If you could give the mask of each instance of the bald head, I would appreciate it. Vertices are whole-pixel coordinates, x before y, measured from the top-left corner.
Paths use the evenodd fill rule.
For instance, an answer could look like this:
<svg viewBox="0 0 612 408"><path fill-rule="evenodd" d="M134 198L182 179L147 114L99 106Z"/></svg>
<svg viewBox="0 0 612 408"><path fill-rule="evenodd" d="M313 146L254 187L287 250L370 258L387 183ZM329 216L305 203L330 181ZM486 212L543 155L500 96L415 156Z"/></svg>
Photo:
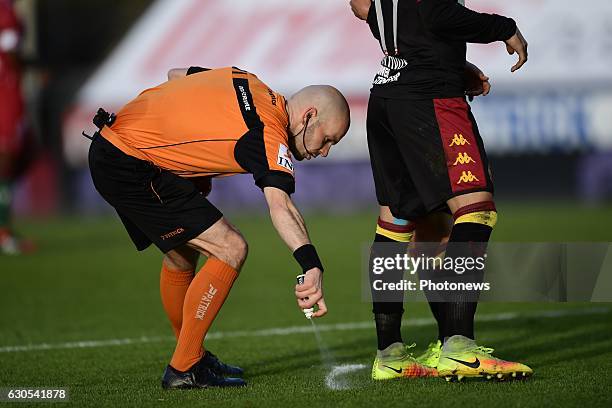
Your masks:
<svg viewBox="0 0 612 408"><path fill-rule="evenodd" d="M302 111L312 107L316 108L318 119L318 125L327 124L333 125L342 134L340 138L344 136L348 129L350 124L350 112L348 103L340 91L332 86L326 85L312 85L304 88L297 92L289 99L288 104L295 104L298 111Z"/></svg>
<svg viewBox="0 0 612 408"><path fill-rule="evenodd" d="M289 115L289 127L292 138L302 138L301 143L305 149L298 148L299 152L294 151L294 154L298 159L316 157L319 153L325 157L331 145L338 143L348 131L350 124L350 108L342 93L332 86L324 85L311 85L302 89L290 97L287 103L287 107ZM319 151L315 152L318 147ZM326 149L325 145L329 145Z"/></svg>

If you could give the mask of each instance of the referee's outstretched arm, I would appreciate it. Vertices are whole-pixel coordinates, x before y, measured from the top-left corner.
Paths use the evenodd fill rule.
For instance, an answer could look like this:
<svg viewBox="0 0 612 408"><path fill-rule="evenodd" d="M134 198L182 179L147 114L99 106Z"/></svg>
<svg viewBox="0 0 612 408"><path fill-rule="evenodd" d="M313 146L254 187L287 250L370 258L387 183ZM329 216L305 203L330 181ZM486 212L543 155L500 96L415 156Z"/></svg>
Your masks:
<svg viewBox="0 0 612 408"><path fill-rule="evenodd" d="M303 217L295 206L290 197L285 191L274 187L263 187L264 194L269 207L272 222L279 235L293 253L295 258L300 264L306 276L303 284L296 285L295 293L298 305L302 309L310 309L316 304L319 308L311 317L320 317L328 313L323 294L322 283L322 266L316 251L311 243Z"/></svg>

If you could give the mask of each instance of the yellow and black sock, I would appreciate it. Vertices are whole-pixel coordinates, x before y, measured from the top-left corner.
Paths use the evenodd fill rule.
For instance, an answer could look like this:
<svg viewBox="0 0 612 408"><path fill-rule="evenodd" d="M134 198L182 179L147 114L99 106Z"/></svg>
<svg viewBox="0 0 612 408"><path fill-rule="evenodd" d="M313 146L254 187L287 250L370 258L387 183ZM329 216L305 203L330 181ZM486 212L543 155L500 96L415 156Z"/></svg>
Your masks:
<svg viewBox="0 0 612 408"><path fill-rule="evenodd" d="M401 323L403 312L403 292L399 291L396 299L384 299L387 301L376 301L376 295L372 289L373 307L374 318L376 323L377 343L378 350L383 350L393 343L402 342L401 331ZM378 219L374 243L409 243L413 238L415 228L413 223L409 223L402 225L391 223ZM371 272L370 277L371 285L375 277ZM374 251L372 251L371 256L375 256ZM403 270L399 272L403 277Z"/></svg>
<svg viewBox="0 0 612 408"><path fill-rule="evenodd" d="M466 206L461 208L455 212L454 217L455 221L451 232L445 258L471 257L475 256L474 250L484 251L489 240L494 226L497 220L497 215L494 203L490 201ZM469 338L474 339L474 319L477 303L472 301L467 301L460 293L455 301L440 303L438 307L440 334L440 340L455 335L462 335ZM472 280L481 282L484 277L484 271L478 271ZM453 243L468 243L466 242L483 243L477 246L453 245Z"/></svg>

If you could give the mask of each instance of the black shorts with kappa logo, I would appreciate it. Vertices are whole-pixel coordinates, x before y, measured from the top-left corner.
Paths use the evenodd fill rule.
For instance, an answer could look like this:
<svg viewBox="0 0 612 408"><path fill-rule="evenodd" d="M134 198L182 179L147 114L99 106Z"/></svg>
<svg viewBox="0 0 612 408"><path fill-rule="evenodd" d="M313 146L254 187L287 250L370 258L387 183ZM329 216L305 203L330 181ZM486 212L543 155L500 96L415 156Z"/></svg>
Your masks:
<svg viewBox="0 0 612 408"><path fill-rule="evenodd" d="M368 144L378 203L383 206L389 206L393 215L398 218L412 220L436 211L449 211L446 202L454 196L479 191L494 192L487 156L474 118L464 97L454 98L411 100L389 99L371 95L368 106L367 119L367 130Z"/></svg>
<svg viewBox="0 0 612 408"><path fill-rule="evenodd" d="M222 214L214 205L209 202L192 181L178 176L171 172L159 168L148 162L129 156L102 137L99 133L96 133L89 149L89 164L94 186L106 201L115 208L129 235L138 250L143 250L153 243L164 253L184 244L196 237L222 218Z"/></svg>

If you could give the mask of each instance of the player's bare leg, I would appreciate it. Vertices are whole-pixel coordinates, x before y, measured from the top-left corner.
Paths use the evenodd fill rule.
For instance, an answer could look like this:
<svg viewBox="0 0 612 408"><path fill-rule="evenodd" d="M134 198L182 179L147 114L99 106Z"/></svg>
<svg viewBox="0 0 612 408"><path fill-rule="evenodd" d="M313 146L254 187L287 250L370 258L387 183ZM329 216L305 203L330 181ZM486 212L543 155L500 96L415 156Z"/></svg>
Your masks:
<svg viewBox="0 0 612 408"><path fill-rule="evenodd" d="M460 195L452 198L447 202L449 208L454 215L459 209L469 205L472 205L480 203L485 203L489 202L494 203L494 199L492 194L489 192L484 191L480 192L476 192L467 194Z"/></svg>
<svg viewBox="0 0 612 408"><path fill-rule="evenodd" d="M169 267L179 270L195 269L197 265L198 260L200 253L196 250L186 245L175 249L168 252L164 255L163 263Z"/></svg>
<svg viewBox="0 0 612 408"><path fill-rule="evenodd" d="M239 271L247 257L248 251L248 245L238 229L222 218L197 237L189 241L187 245L206 256L217 258Z"/></svg>
<svg viewBox="0 0 612 408"><path fill-rule="evenodd" d="M245 386L245 382L238 378L224 378L223 375L242 375L242 369L222 363L211 353L205 350L202 344L207 332L223 304L247 256L248 248L245 240L236 228L222 218L197 237L188 242L187 247L209 257L191 282L186 292L183 306L182 323L175 352L162 380L162 387L167 388L201 388L211 386ZM166 258L176 266L193 265L193 254L184 248Z"/></svg>

